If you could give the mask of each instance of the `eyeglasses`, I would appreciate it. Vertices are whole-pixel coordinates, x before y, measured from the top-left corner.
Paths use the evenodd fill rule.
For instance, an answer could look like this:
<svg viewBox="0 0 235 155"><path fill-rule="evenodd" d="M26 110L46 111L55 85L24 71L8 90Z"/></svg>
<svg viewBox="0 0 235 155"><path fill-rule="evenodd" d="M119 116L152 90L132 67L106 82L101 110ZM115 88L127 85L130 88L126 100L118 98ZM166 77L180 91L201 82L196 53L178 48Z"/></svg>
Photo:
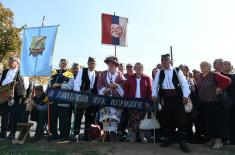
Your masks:
<svg viewBox="0 0 235 155"><path fill-rule="evenodd" d="M133 68L133 66L126 66L126 68Z"/></svg>

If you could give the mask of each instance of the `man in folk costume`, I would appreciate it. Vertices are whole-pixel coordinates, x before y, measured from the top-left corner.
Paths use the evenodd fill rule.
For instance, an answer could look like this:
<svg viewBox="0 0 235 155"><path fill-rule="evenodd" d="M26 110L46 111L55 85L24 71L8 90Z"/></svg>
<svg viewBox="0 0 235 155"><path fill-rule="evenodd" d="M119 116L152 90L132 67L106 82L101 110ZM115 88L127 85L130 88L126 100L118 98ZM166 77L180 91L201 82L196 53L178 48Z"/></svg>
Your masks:
<svg viewBox="0 0 235 155"><path fill-rule="evenodd" d="M190 149L186 143L186 130L187 118L186 113L183 105L188 103L188 98L190 94L189 86L181 70L175 69L171 66L172 60L171 62L170 54L166 54L161 56L161 62L164 69L157 73L155 78L153 82L152 91L152 100L156 103L158 99L161 103L163 108L161 112L161 125L163 129L164 135L164 139L161 144L161 147L166 147L170 145L172 141L172 134L174 134L176 128L178 128L177 139L179 141L180 147L183 152L189 153Z"/></svg>
<svg viewBox="0 0 235 155"><path fill-rule="evenodd" d="M25 77L22 77L19 72L20 61L21 60L17 57L14 56L9 58L8 62L9 68L4 70L0 81L1 83L0 85L3 86L11 83L14 81L16 82L14 88L14 96L12 100L7 103L0 104L0 108L2 112L1 129L0 137L2 138L6 138L7 134L7 127L9 127L10 133L7 138L10 139L14 139L17 128L17 123L24 123L28 121L28 114L26 111L26 106L25 102L28 97L29 97L31 92L29 79Z"/></svg>
<svg viewBox="0 0 235 155"><path fill-rule="evenodd" d="M124 94L124 89L123 89L125 81L124 75L119 71L117 69L119 65L117 57L112 56L108 57L103 61L108 65L108 70L102 72L98 80L97 88L98 88L99 95L112 96L123 96ZM105 133L105 139L108 141L114 141L117 131L119 121L120 123L121 112L122 110L118 108L110 107L105 107L100 109L100 120L103 124L103 129Z"/></svg>
<svg viewBox="0 0 235 155"><path fill-rule="evenodd" d="M63 141L68 139L70 130L69 125L70 125L69 121L70 105L71 104L56 100L51 101L53 102L50 106L50 124L51 134L48 140L57 140L58 138ZM68 60L64 59L61 59L60 62L59 67L60 65L60 69L56 70L52 73L50 84L51 88L57 89L61 89L62 85L60 84L64 84L68 82L71 77L72 79L73 75L71 72L67 71ZM58 121L58 117L59 119L59 123L60 137L58 137L57 127Z"/></svg>
<svg viewBox="0 0 235 155"><path fill-rule="evenodd" d="M79 92L86 92L88 93L97 95L98 93L97 87L97 83L99 75L99 73L95 70L96 62L95 58L91 57L89 57L88 60L87 65L88 63L88 68L84 68L79 71L77 76L74 82L74 86L73 90ZM90 125L95 123L96 114L98 110L98 108L93 106L85 108L81 108L78 106L76 106L75 121L76 124L74 126L74 136L79 135L80 133L80 129L82 118L85 111L85 125L84 136L84 140L89 140L88 133L88 129L90 126Z"/></svg>

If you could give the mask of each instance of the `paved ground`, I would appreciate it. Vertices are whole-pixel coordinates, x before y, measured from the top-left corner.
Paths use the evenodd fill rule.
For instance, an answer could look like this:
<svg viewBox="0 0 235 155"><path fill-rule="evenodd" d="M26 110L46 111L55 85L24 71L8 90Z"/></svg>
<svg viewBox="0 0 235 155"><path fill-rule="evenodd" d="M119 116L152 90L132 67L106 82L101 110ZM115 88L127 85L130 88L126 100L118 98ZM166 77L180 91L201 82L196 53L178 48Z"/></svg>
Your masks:
<svg viewBox="0 0 235 155"><path fill-rule="evenodd" d="M114 143L92 142L80 142L72 143L66 142L62 143L56 142L49 142L45 140L33 143L28 142L23 145L13 145L10 141L4 140L0 140L0 155L41 155L41 154L45 155L49 154L64 155L68 154L75 155L82 155L80 154L89 155L146 155L150 155L154 154L165 155L179 155L184 154L179 149L177 144L173 144L173 145L167 148L160 148L158 143L153 144L131 143L124 143L126 142L118 143L119 142ZM235 146L226 146L221 150L214 150L204 145L197 145L191 144L190 147L192 151L191 155L235 155ZM35 131L36 123L34 125L31 129L30 135L33 136Z"/></svg>
<svg viewBox="0 0 235 155"><path fill-rule="evenodd" d="M117 143L89 142L80 142L72 143L66 142L62 143L54 142L48 142L45 140L33 143L27 143L23 145L13 145L8 141L4 140L0 140L0 154L9 155L13 154L26 155L45 155L49 154L64 155L104 155L158 155L177 155L186 154L181 152L178 148L177 144L172 145L167 148L160 148L158 143L152 144L132 143L134 144L128 143ZM214 150L204 145L190 145L191 151L192 149L191 155L235 155L235 146L226 146L221 150Z"/></svg>

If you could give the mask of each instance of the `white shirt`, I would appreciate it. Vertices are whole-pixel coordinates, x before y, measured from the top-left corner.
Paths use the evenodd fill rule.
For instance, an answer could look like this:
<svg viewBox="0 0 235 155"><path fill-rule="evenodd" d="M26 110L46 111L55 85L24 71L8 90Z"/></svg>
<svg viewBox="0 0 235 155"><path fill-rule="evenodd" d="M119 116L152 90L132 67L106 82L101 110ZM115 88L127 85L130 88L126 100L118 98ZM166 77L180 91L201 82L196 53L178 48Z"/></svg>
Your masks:
<svg viewBox="0 0 235 155"><path fill-rule="evenodd" d="M140 82L141 78L136 78L136 92L135 97L137 98L141 98L140 84Z"/></svg>
<svg viewBox="0 0 235 155"><path fill-rule="evenodd" d="M14 68L16 69L9 69L6 75L6 78L3 80L2 85L6 85L14 81L15 76L16 76L18 68ZM27 89L29 86L30 82L28 77L23 77L23 80L25 89Z"/></svg>
<svg viewBox="0 0 235 155"><path fill-rule="evenodd" d="M82 79L83 69L81 69L78 73L75 80L74 81L74 85L73 90L76 91L80 91L80 88L82 84ZM95 71L89 71L89 68L88 71L88 75L90 82L90 89L94 88L95 78Z"/></svg>
<svg viewBox="0 0 235 155"><path fill-rule="evenodd" d="M164 89L175 89L175 88L172 82L173 75L173 71L174 69L171 65L168 69L164 69L165 77L162 83L162 84L161 88ZM190 95L190 91L189 86L184 75L183 76L183 72L180 70L179 70L177 75L178 77L179 83L183 93L183 97L188 97ZM158 97L159 85L160 71L158 72L157 73L153 82L152 89L152 96Z"/></svg>
<svg viewBox="0 0 235 155"><path fill-rule="evenodd" d="M6 85L12 82L13 82L17 72L18 68L14 69L9 69L6 75L6 78L3 80L2 85Z"/></svg>
<svg viewBox="0 0 235 155"><path fill-rule="evenodd" d="M68 83L64 83L61 85L61 89L70 90L72 90L74 87L74 77L73 77L69 79Z"/></svg>
<svg viewBox="0 0 235 155"><path fill-rule="evenodd" d="M112 83L110 82L115 82L116 79L118 75L118 73L116 72L113 74L111 74L108 70L107 72L106 79L108 84ZM124 96L124 90L123 89L119 84L117 89L116 87L116 89L118 92L120 96ZM104 93L105 87L102 88L98 90L99 94L100 95L104 95ZM111 94L112 96L112 93Z"/></svg>
<svg viewBox="0 0 235 155"><path fill-rule="evenodd" d="M88 68L88 75L90 82L90 89L94 88L95 76L95 71L93 70L94 71L90 71Z"/></svg>
<svg viewBox="0 0 235 155"><path fill-rule="evenodd" d="M0 65L0 80L2 75L3 70L3 66L1 62Z"/></svg>

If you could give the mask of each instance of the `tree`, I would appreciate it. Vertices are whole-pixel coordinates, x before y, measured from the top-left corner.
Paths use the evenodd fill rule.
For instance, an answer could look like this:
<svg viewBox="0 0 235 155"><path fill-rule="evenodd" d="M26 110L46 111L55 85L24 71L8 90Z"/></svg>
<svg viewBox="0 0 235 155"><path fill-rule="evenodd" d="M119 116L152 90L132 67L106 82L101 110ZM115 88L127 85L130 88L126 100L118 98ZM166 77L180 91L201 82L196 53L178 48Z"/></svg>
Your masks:
<svg viewBox="0 0 235 155"><path fill-rule="evenodd" d="M6 8L5 9L3 5L0 1L0 61L1 63L1 59L5 58L5 57L13 54L15 55L19 55L21 47L22 42L20 36L20 31L21 31L23 27L22 28L18 28L14 26L14 24L13 20L14 14L10 9Z"/></svg>

